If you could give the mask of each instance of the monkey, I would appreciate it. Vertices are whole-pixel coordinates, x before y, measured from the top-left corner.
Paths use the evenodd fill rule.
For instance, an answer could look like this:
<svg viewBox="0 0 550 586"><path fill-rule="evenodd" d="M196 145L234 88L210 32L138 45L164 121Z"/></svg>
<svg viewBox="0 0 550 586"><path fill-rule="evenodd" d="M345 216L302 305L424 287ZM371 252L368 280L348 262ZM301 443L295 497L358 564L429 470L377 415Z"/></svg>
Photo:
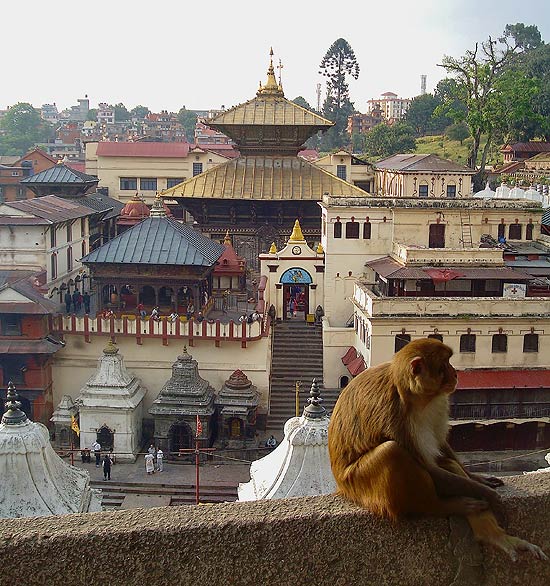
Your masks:
<svg viewBox="0 0 550 586"><path fill-rule="evenodd" d="M328 435L330 463L339 493L346 499L393 521L407 515L423 514L437 516L457 515L466 517L477 540L500 548L515 562L520 551L527 551L537 559L549 560L539 547L517 537L509 535L499 525L495 514L502 514L502 504L495 487L503 484L500 479L467 472L447 442L449 423L449 395L456 390L457 373L449 361L453 353L452 349L438 340L425 338L412 341L396 353L391 361L368 369L354 378L340 394L330 419Z"/></svg>

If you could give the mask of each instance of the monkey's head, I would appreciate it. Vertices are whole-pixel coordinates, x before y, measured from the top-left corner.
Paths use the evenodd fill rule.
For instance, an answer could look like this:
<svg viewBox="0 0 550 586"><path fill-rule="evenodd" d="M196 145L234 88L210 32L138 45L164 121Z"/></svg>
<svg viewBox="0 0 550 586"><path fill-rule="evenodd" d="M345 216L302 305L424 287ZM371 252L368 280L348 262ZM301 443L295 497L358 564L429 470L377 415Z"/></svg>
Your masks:
<svg viewBox="0 0 550 586"><path fill-rule="evenodd" d="M391 363L391 367L394 380L402 396L408 391L414 395L429 398L442 394L449 394L455 391L457 380L457 373L449 361L453 353L452 349L438 340L434 339L423 338L411 342L396 353Z"/></svg>

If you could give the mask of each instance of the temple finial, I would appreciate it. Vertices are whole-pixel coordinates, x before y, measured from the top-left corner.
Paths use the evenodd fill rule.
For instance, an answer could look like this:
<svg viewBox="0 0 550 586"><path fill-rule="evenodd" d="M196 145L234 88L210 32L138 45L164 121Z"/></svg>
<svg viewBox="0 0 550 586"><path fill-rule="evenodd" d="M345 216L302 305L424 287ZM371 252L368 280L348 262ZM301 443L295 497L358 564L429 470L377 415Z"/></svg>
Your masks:
<svg viewBox="0 0 550 586"><path fill-rule="evenodd" d="M21 403L17 400L18 396L13 382L9 380L5 405L5 412L0 423L8 425L15 425L27 421L27 415L20 409Z"/></svg>
<svg viewBox="0 0 550 586"><path fill-rule="evenodd" d="M305 241L300 224L298 219L296 219L295 222L292 233L289 239L289 243L291 241L298 241L302 242Z"/></svg>
<svg viewBox="0 0 550 586"><path fill-rule="evenodd" d="M164 203L161 197L159 192L157 190L155 197L150 213L150 217L167 217L166 210L164 206Z"/></svg>
<svg viewBox="0 0 550 586"><path fill-rule="evenodd" d="M257 96L262 96L285 97L281 86L277 82L275 76L273 64L273 50L274 49L270 48L270 62L267 73L267 81L265 85L261 85L257 93Z"/></svg>
<svg viewBox="0 0 550 586"><path fill-rule="evenodd" d="M224 244L226 245L230 245L232 244L229 232L229 230L227 230L224 239Z"/></svg>
<svg viewBox="0 0 550 586"><path fill-rule="evenodd" d="M275 242L272 242L272 243L269 250L269 254L276 254L277 252L277 250Z"/></svg>
<svg viewBox="0 0 550 586"><path fill-rule="evenodd" d="M309 419L320 419L326 417L326 410L321 404L323 400L320 395L319 386L315 378L314 377L312 384L310 392L310 396L307 400L308 405L304 409L303 415Z"/></svg>

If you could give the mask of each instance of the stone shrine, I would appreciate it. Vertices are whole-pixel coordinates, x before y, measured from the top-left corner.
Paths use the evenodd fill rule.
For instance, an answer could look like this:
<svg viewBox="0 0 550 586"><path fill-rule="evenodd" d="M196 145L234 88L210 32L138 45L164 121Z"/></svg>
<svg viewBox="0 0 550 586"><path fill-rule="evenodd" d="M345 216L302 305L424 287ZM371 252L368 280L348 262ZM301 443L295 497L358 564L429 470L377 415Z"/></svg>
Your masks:
<svg viewBox="0 0 550 586"><path fill-rule="evenodd" d="M238 447L243 447L247 440L254 440L256 428L256 419L259 396L257 389L241 370L235 370L225 382L216 399L216 405L218 409L218 425L219 439L223 442L229 442L229 448L233 444L238 443Z"/></svg>
<svg viewBox="0 0 550 586"><path fill-rule="evenodd" d="M48 429L43 424L30 421L20 407L14 385L10 382L8 386L6 409L0 424L0 475L2 479L2 489L0 499L0 518L12 518L32 516L42 516L101 511L99 493L90 488L90 479L88 473L65 463L55 452L50 443Z"/></svg>
<svg viewBox="0 0 550 586"><path fill-rule="evenodd" d="M68 447L71 445L72 423L72 418L77 415L78 409L73 402L71 396L67 395L63 395L62 399L53 413L50 420L54 425L54 430L55 434L54 445L57 447Z"/></svg>
<svg viewBox="0 0 550 586"><path fill-rule="evenodd" d="M172 376L163 387L149 410L154 419L154 435L155 445L160 446L165 454L171 455L181 449L188 449L194 446L194 439L197 434L197 415L200 419L201 427L198 436L203 439L202 447L209 446L213 437L214 390L208 382L199 376L198 364L187 351L185 346L182 353L172 367Z"/></svg>
<svg viewBox="0 0 550 586"><path fill-rule="evenodd" d="M252 463L250 471L251 480L247 483L241 483L238 488L239 501L311 496L329 494L336 490L336 484L331 469L328 450L328 432L329 418L325 409L320 405L322 401L317 383L314 378L309 399L302 416L289 419L285 424L283 440L270 454Z"/></svg>
<svg viewBox="0 0 550 586"><path fill-rule="evenodd" d="M109 341L98 361L97 369L81 390L76 402L79 407L80 419L80 448L88 448L97 439L104 450L112 448L117 459L134 461L141 446L142 432L142 404L146 391L138 378L126 369L123 358L115 344Z"/></svg>

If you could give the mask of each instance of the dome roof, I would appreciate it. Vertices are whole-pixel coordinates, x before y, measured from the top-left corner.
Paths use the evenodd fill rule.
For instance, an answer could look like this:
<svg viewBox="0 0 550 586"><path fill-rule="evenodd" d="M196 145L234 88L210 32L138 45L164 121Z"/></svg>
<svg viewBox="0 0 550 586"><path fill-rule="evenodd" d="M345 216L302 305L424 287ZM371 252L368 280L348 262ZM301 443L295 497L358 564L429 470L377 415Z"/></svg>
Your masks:
<svg viewBox="0 0 550 586"><path fill-rule="evenodd" d="M510 189L505 183L503 183L497 188L496 193L496 197L499 198L507 198L509 197Z"/></svg>
<svg viewBox="0 0 550 586"><path fill-rule="evenodd" d="M132 199L128 201L120 213L120 218L131 218L144 219L150 216L150 210L143 199L136 193Z"/></svg>
<svg viewBox="0 0 550 586"><path fill-rule="evenodd" d="M496 192L490 189L488 181L484 189L479 191L475 193L473 197L477 198L490 199L495 197L496 196Z"/></svg>

